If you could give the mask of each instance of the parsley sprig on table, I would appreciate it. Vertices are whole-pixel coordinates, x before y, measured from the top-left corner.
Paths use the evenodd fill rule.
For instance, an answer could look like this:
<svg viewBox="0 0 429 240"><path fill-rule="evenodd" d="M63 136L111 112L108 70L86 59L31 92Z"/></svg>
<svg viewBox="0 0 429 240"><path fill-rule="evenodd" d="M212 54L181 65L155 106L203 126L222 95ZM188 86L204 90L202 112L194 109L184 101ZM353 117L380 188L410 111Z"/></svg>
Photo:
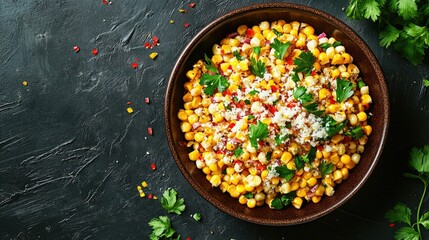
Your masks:
<svg viewBox="0 0 429 240"><path fill-rule="evenodd" d="M258 149L258 142L264 138L268 137L269 134L268 125L259 121L258 120L257 124L251 125L249 128L249 137L252 147L255 147L253 148Z"/></svg>
<svg viewBox="0 0 429 240"><path fill-rule="evenodd" d="M350 4L346 10L347 17L351 19L370 19L375 22L378 21L381 32L379 33L380 45L387 48L391 45L404 57L413 64L421 64L425 58L425 54L429 46L429 5L427 1L419 0L350 0Z"/></svg>
<svg viewBox="0 0 429 240"><path fill-rule="evenodd" d="M169 213L174 213L178 215L180 215L185 209L184 199L182 198L178 198L177 195L178 194L176 190L169 188L170 189L165 190L163 194L161 199L161 203L164 209Z"/></svg>
<svg viewBox="0 0 429 240"><path fill-rule="evenodd" d="M269 45L274 49L274 54L277 59L283 60L284 56L290 45L290 42L288 42L284 43L279 40L276 38L274 38L274 42Z"/></svg>
<svg viewBox="0 0 429 240"><path fill-rule="evenodd" d="M149 235L150 239L151 240L169 239L173 240L174 239L178 240L180 239L180 235L179 235L175 238L173 238L173 236L176 232L172 227L170 218L167 216L160 216L150 220L148 224L150 225L153 230L153 232Z"/></svg>
<svg viewBox="0 0 429 240"><path fill-rule="evenodd" d="M206 73L201 76L199 84L207 86L204 89L204 93L211 96L214 94L216 89L221 93L226 90L229 86L230 85L227 79L221 75L220 76L219 71L210 59L205 55L205 62L206 60L205 67L213 74L210 74Z"/></svg>
<svg viewBox="0 0 429 240"><path fill-rule="evenodd" d="M411 216L411 210L406 205L402 203L398 203L391 209L386 212L385 216L388 221L393 222L403 223L408 225L397 230L395 234L395 239L404 240L415 240L422 239L421 226L428 230L429 230L429 210L421 215L421 208L426 195L426 192L429 186L429 146L427 145L420 149L416 148L412 148L410 155L410 161L409 163L412 169L418 173L405 173L404 176L411 178L417 179L421 180L424 186L423 191L419 204L417 208L416 218L416 222L412 225Z"/></svg>

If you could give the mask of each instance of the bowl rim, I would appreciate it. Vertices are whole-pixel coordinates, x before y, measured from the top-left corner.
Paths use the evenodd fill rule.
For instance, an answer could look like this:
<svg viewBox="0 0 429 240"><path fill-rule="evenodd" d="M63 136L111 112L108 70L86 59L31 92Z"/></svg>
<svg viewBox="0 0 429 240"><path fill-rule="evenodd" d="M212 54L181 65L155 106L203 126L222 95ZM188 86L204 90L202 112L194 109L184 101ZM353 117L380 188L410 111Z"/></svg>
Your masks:
<svg viewBox="0 0 429 240"><path fill-rule="evenodd" d="M194 189L207 201L218 209L236 218L250 222L263 225L280 226L293 225L305 223L319 218L335 210L351 198L364 184L372 173L380 158L386 142L390 119L390 105L387 85L380 65L377 59L367 44L353 29L337 18L321 10L301 4L277 2L275 3L264 3L254 4L235 9L219 17L212 21L198 32L185 47L176 61L169 78L164 101L164 115L165 127L169 148L178 167L185 178ZM179 78L178 73L182 64L182 60L193 51L196 43L215 26L231 17L237 16L251 12L255 12L264 9L277 9L305 11L339 24L338 28L344 30L360 46L372 65L378 78L382 95L387 96L384 100L385 104L382 112L385 117L383 127L380 131L381 138L374 157L367 171L363 176L345 197L341 199L330 207L307 217L301 218L297 221L285 220L263 220L246 215L242 213L225 208L211 197L207 195L205 190L198 185L194 183L194 180L189 172L182 163L176 150L177 144L173 142L173 138L171 132L171 120L169 117L170 104L173 91L173 86L177 83L173 80Z"/></svg>

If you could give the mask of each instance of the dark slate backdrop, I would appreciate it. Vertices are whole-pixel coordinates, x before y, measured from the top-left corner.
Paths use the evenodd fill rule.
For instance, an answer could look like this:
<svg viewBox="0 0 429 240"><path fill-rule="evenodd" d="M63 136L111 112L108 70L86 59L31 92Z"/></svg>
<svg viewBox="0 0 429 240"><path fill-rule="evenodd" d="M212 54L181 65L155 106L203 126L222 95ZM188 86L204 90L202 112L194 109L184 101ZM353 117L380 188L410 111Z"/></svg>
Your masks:
<svg viewBox="0 0 429 240"><path fill-rule="evenodd" d="M235 219L213 207L195 192L180 173L167 146L163 117L163 100L168 79L174 63L186 44L203 27L216 18L231 10L254 3L267 1L230 1L226 0L196 1L196 8L188 9L189 1L156 0L113 0L112 5L103 5L102 0L31 0L0 0L0 239L148 239L150 228L147 223L151 218L166 214L158 201L139 198L136 187L145 179L150 185L145 191L158 196L168 187L174 187L186 201L187 209L182 216L170 216L175 229L185 238L202 239L392 239L396 228L390 228L383 214L399 200L409 204L414 212L423 187L417 181L404 178L401 173L405 171L411 147L429 144L429 94L420 81L429 75L429 65L412 66L391 49L385 49L378 46L377 24L367 21L353 21L346 19L344 10L349 1L291 1L323 10L339 18L350 26L366 41L380 62L388 82L391 102L391 124L387 144L377 168L362 189L349 201L336 211L314 222L290 227L276 227L260 226ZM159 55L154 61L148 58L150 51L142 46L150 40L150 35L156 35L160 40L160 45L154 49ZM189 216L195 212L202 212L202 222L196 222ZM127 102L131 102L135 113L127 114ZM138 58L139 69L132 69L131 64ZM93 48L100 49L97 57L90 54ZM154 128L154 136L148 136L147 127ZM77 54L72 50L76 44L82 49ZM150 163L158 165L156 171L151 170ZM144 104L144 97L150 97L150 104ZM429 210L427 196L423 210ZM185 14L177 12L182 8L189 11ZM187 21L189 28L182 27Z"/></svg>

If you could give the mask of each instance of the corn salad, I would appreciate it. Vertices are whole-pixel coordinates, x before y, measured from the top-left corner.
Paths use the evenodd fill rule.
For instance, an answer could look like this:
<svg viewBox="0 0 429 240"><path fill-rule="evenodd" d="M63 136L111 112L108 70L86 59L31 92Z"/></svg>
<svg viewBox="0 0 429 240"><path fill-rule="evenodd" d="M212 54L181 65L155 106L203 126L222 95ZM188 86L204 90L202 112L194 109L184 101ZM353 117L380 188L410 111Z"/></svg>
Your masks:
<svg viewBox="0 0 429 240"><path fill-rule="evenodd" d="M359 69L353 62L353 58L339 41L322 33L317 35L313 27L305 23L280 20L270 23L266 21L252 27L242 25L212 48L213 55L197 62L186 74L188 81L183 85L186 91L183 97L184 107L178 111L182 131L190 149L189 157L204 173L211 184L251 208L265 204L274 209L280 209L289 205L299 209L307 202L319 203L323 196L333 196L336 186L349 177L350 172L359 162L372 129L368 122L370 117L369 108L372 101L368 87L359 76Z"/></svg>

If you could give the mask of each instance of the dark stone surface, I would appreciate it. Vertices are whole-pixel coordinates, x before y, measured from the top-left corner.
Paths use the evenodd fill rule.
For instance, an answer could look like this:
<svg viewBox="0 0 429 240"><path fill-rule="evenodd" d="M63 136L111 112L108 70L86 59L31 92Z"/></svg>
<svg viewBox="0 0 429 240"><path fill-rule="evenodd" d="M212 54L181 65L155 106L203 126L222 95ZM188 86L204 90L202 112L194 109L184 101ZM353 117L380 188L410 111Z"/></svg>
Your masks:
<svg viewBox="0 0 429 240"><path fill-rule="evenodd" d="M377 24L367 21L351 21L345 18L344 10L349 1L293 1L323 10L339 18L353 28L368 44L380 62L388 82L392 107L391 124L388 140L381 160L367 183L353 198L333 213L311 223L289 227L276 227L260 226L235 219L214 208L194 191L179 172L168 148L164 131L163 100L168 78L174 63L184 46L206 24L230 10L257 2L248 0L240 1L197 1L195 9L189 9L187 1L145 1L133 0L113 1L111 5L103 5L101 1L43 0L24 1L14 0L0 0L0 239L147 239L151 229L147 224L151 218L166 214L158 201L139 198L136 186L145 180L150 184L146 192L159 196L168 186L177 189L188 205L182 216L170 216L174 227L184 239L265 239L392 239L395 228L390 228L383 214L398 201L408 203L414 212L423 187L417 181L406 179L400 174L406 170L410 147L429 144L429 94L420 81L429 75L429 64L413 66L391 49L384 49L378 45ZM143 44L150 40L150 34L159 37L160 45L152 50L144 49ZM189 216L195 212L202 212L202 222L196 222ZM154 50L160 55L153 61L147 56ZM139 69L132 69L130 64L139 58ZM132 102L133 114L127 114L127 102ZM100 49L97 57L90 54L93 48ZM154 128L154 136L148 136L147 127ZM72 51L75 44L81 48L79 54ZM151 171L150 163L156 163L157 171ZM150 97L151 104L144 104L144 97ZM429 210L427 196L423 210ZM181 8L189 10L186 14L177 12ZM182 27L186 21L190 24L189 28ZM21 83L28 80L28 87Z"/></svg>

